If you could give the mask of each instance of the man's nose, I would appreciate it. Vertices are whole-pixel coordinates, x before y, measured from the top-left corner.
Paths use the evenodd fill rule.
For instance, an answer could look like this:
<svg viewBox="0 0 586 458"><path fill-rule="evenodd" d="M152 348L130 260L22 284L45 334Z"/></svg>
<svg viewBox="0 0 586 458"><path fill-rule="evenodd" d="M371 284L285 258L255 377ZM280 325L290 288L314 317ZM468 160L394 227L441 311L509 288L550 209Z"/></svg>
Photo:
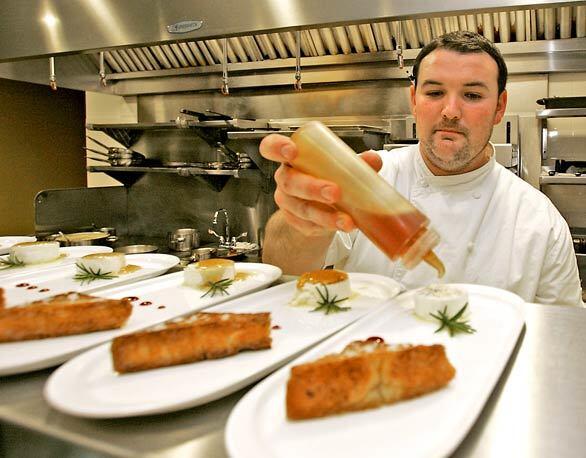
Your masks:
<svg viewBox="0 0 586 458"><path fill-rule="evenodd" d="M444 106L442 110L442 117L449 120L456 120L461 118L461 109L457 97L446 97Z"/></svg>

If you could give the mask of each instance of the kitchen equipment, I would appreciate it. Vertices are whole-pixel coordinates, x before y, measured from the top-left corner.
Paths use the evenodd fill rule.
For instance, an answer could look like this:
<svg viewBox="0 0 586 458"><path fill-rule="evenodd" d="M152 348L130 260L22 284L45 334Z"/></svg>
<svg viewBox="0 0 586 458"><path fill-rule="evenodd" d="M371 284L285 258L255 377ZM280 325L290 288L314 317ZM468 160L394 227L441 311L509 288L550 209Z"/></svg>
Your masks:
<svg viewBox="0 0 586 458"><path fill-rule="evenodd" d="M197 229L189 228L182 228L168 233L168 243L169 249L173 251L177 251L181 252L190 251L194 248L199 247L200 243L200 235Z"/></svg>
<svg viewBox="0 0 586 458"><path fill-rule="evenodd" d="M136 245L130 245L118 247L114 249L115 252L119 252L127 254L133 254L150 253L157 252L159 248L155 245L138 244Z"/></svg>
<svg viewBox="0 0 586 458"><path fill-rule="evenodd" d="M58 241L61 246L78 246L103 245L107 240L109 234L102 232L97 231L93 232L82 232L65 234L61 232L53 235L48 238L51 240Z"/></svg>
<svg viewBox="0 0 586 458"><path fill-rule="evenodd" d="M195 262L207 259L209 259L215 254L216 250L216 248L210 247L205 247L201 248L198 248L192 251L192 253L191 260Z"/></svg>
<svg viewBox="0 0 586 458"><path fill-rule="evenodd" d="M364 234L393 260L401 259L406 268L414 268L422 259L436 269L440 278L446 270L432 250L439 243L439 235L432 229L428 227L429 219L421 213L356 155L354 151L320 121L310 121L298 129L291 138L297 146L299 154L291 163L294 168L316 177L334 182L341 187L342 197L337 207L350 215Z"/></svg>
<svg viewBox="0 0 586 458"><path fill-rule="evenodd" d="M97 154L108 159L104 159L88 156L88 158L96 161L109 163L113 166L136 166L142 164L145 160L145 156L141 154L126 148L108 146L89 136L86 137L109 152L105 153L88 147L83 147L84 150Z"/></svg>

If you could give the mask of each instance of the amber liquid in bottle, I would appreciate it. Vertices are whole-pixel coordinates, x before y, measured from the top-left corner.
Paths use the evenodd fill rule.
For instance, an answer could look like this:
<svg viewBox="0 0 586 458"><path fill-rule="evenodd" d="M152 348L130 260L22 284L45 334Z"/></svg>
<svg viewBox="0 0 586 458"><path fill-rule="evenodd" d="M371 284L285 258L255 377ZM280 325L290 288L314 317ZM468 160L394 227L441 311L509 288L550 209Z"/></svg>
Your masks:
<svg viewBox="0 0 586 458"><path fill-rule="evenodd" d="M437 233L428 227L429 219L414 207L367 165L340 139L324 125L316 121L311 121L300 128L291 137L298 147L299 155L290 165L308 174L337 183L342 191L342 197L336 207L350 215L360 230L382 251L394 262L400 257L407 268L414 268L422 259L436 269L440 278L444 275L445 269L441 261L432 251L439 241Z"/></svg>

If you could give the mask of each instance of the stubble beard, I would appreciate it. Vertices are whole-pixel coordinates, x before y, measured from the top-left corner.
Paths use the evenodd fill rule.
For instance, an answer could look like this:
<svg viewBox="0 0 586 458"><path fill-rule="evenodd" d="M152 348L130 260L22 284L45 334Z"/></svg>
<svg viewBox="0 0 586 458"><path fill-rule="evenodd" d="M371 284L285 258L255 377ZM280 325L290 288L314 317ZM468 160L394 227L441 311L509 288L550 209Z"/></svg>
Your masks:
<svg viewBox="0 0 586 458"><path fill-rule="evenodd" d="M465 138L464 144L452 155L451 159L447 160L436 154L436 146L434 145L433 134L429 137L420 141L426 157L433 165L439 169L449 173L453 173L463 170L471 164L476 158L480 154L484 151L489 141L492 129L486 137L477 151L474 150L470 144L467 131L462 131L461 135Z"/></svg>

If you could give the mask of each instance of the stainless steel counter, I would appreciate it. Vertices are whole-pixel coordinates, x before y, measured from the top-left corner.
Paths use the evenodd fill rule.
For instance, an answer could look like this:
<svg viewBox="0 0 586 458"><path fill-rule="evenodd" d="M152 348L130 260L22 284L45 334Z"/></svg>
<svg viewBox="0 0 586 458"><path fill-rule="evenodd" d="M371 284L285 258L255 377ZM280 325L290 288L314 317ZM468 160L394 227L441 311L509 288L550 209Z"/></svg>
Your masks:
<svg viewBox="0 0 586 458"><path fill-rule="evenodd" d="M499 382L474 426L455 453L456 457L553 457L558 458L584 456L586 452L586 336L586 309L528 304L526 308L526 326ZM50 445L67 443L76 448L71 456L88 456L87 449L98 452L90 456L112 455L120 456L185 457L225 457L226 453L223 441L224 427L231 409L248 389L243 390L221 400L199 407L165 415L115 420L85 420L58 413L50 408L42 398L43 386L51 371L47 370L0 379L0 418L4 423L4 436L0 444L0 456L27 456L17 451L23 444L9 441L18 431L19 442L27 441L23 428L41 433L53 439L45 439L39 435L30 436L32 440L45 441Z"/></svg>

